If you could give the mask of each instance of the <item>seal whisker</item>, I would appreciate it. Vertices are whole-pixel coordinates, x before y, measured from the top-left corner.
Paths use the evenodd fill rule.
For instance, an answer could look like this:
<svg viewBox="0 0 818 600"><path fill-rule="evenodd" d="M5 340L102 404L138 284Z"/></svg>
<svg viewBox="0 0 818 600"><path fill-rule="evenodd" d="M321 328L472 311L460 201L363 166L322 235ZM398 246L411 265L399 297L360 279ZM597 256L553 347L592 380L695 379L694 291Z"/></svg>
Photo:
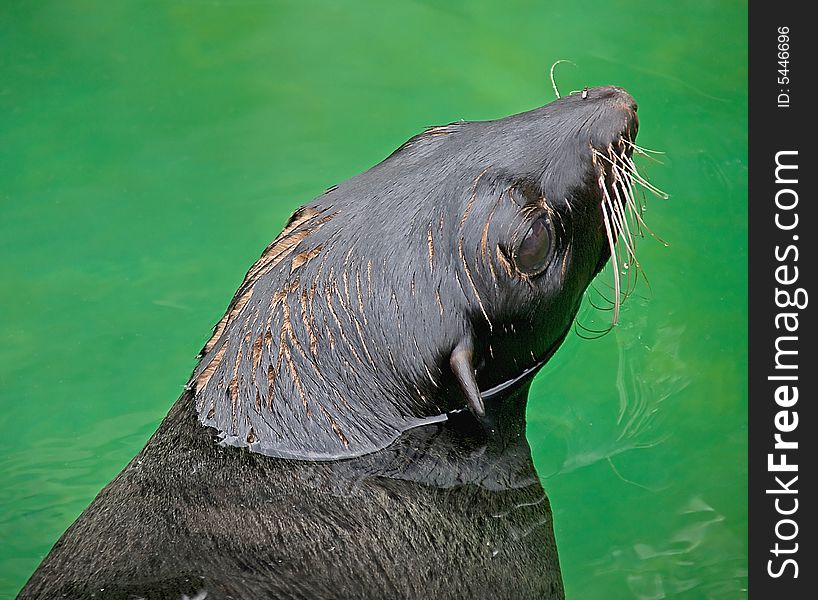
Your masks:
<svg viewBox="0 0 818 600"><path fill-rule="evenodd" d="M607 311L612 310L614 302L607 296L603 292L599 290L596 284L593 284L588 287L593 290L608 306L601 306L595 303L591 296L586 291L586 296L590 305L598 310Z"/></svg>
<svg viewBox="0 0 818 600"><path fill-rule="evenodd" d="M670 196L652 184L639 173L634 162L628 157L626 153L616 154L611 151L608 157L594 148L595 155L600 157L610 164L614 171L620 171L623 175L623 187L633 187L634 181L655 195L667 200ZM639 212L642 212L641 207Z"/></svg>
<svg viewBox="0 0 818 600"><path fill-rule="evenodd" d="M625 200L625 204L631 214L632 220L635 220L635 214L641 215L642 211L642 207L637 205L633 193L633 178L625 170L621 168L619 164L615 164L613 167L616 175L616 179L619 184L622 193Z"/></svg>
<svg viewBox="0 0 818 600"><path fill-rule="evenodd" d="M633 189L633 180L628 173L620 169L619 166L614 166L618 174L620 174L622 182L621 189L622 193L625 197L628 210L633 225L640 236L645 237L642 228L649 229L642 218L642 211L641 206L638 206L635 200Z"/></svg>
<svg viewBox="0 0 818 600"><path fill-rule="evenodd" d="M633 163L625 163L624 161L619 164L619 168L629 175L631 181L647 189L656 196L667 200L670 196L654 186L638 173L634 170ZM640 206L640 213L644 212L644 206Z"/></svg>
<svg viewBox="0 0 818 600"><path fill-rule="evenodd" d="M655 195L663 199L669 199L670 195L666 193L652 184L639 173L635 164L630 158L623 154L624 155L620 155L621 163L625 165L627 171L635 178L638 183L650 191Z"/></svg>
<svg viewBox="0 0 818 600"><path fill-rule="evenodd" d="M613 230L616 238L621 238L626 250L629 260L635 260L635 255L631 239L629 243L629 234L624 214L622 210L621 202L613 202L608 191L607 186L603 188L604 201L608 207L612 217ZM624 235L626 231L628 235ZM612 186L615 191L615 186Z"/></svg>
<svg viewBox="0 0 818 600"><path fill-rule="evenodd" d="M594 291L602 298L613 307L614 301L607 297L598 289L594 286ZM627 299L632 295L634 295L635 289L626 290L627 291L622 292L621 297L623 301ZM614 286L606 282L601 282L601 285L605 286L609 290L613 292ZM610 310L613 308L603 308L600 310Z"/></svg>
<svg viewBox="0 0 818 600"><path fill-rule="evenodd" d="M641 148L634 147L633 152L642 156L649 160L653 161L663 166L665 163ZM665 153L660 153L663 154Z"/></svg>
<svg viewBox="0 0 818 600"><path fill-rule="evenodd" d="M555 80L554 74L555 68L558 64L563 63L568 63L576 66L576 64L569 60L565 59L560 59L553 63L550 69L549 76L550 74L550 79L556 98L561 98Z"/></svg>
<svg viewBox="0 0 818 600"><path fill-rule="evenodd" d="M623 293L623 297L626 299L632 297L632 296L638 298L645 300L652 297L641 294L637 294L635 287L626 297ZM605 301L612 304L612 302L609 298L605 297L603 293L599 290L595 288L594 290L600 297L605 299ZM607 289L612 290L613 286L607 283L602 283ZM647 279L643 271L638 274L645 280L647 286ZM611 310L611 308L598 307L596 305L595 308L599 308L601 310ZM652 290L648 290L652 292Z"/></svg>
<svg viewBox="0 0 818 600"><path fill-rule="evenodd" d="M613 168L621 172L623 179L623 183L620 189L626 198L626 204L629 210L630 216L634 219L639 231L643 228L648 231L651 236L667 247L669 244L655 233L646 223L642 217L643 207L637 204L633 192L633 183L634 179L632 171L624 167L619 164L613 164ZM624 183L626 181L631 182L628 184ZM666 194L665 198L670 198Z"/></svg>
<svg viewBox="0 0 818 600"><path fill-rule="evenodd" d="M584 325L577 320L574 324L574 329L577 336L584 340L595 340L603 337L612 331L613 327L609 326L604 329L600 330L590 328ZM594 335L586 335L579 331L580 329Z"/></svg>
<svg viewBox="0 0 818 600"><path fill-rule="evenodd" d="M634 151L644 156L649 157L654 154L666 155L666 152L649 149L645 147L639 145L628 139L623 139L623 141L634 149ZM661 164L664 164L657 160L659 159L652 158Z"/></svg>
<svg viewBox="0 0 818 600"><path fill-rule="evenodd" d="M610 327L614 327L618 322L621 302L629 295L631 290L630 285L631 279L628 271L628 277L626 291L623 298L621 286L621 280L620 265L626 265L627 261L622 260L621 246L616 244L617 240L621 238L629 260L636 262L634 249L632 245L632 238L628 239L624 233L629 231L623 223L626 219L623 210L621 199L618 195L615 203L609 192L606 180L609 174L603 165L593 162L598 171L598 185L602 198L600 206L609 249L609 253L614 281L614 299L612 303L613 314ZM592 146L592 158L600 157L610 166L610 177L612 181L611 187L615 188L618 177L613 149L609 144L608 149L609 157Z"/></svg>
<svg viewBox="0 0 818 600"><path fill-rule="evenodd" d="M638 150L654 154L666 154L666 152L657 150L649 149L643 146L637 144L631 140L627 139L623 139L627 144Z"/></svg>
<svg viewBox="0 0 818 600"><path fill-rule="evenodd" d="M618 210L620 222L624 230L630 256L633 261L638 265L638 260L636 259L634 242L628 222L628 220L624 212L627 202L623 200L620 194L619 187L616 183L622 184L617 177L612 185L612 189L616 198L616 205Z"/></svg>
<svg viewBox="0 0 818 600"><path fill-rule="evenodd" d="M647 224L644 220L641 215L641 211L633 208L631 210L631 215L635 218L639 225L640 231L643 228L655 239L667 247L669 244L662 238L655 233ZM633 197L631 193L631 198Z"/></svg>
<svg viewBox="0 0 818 600"><path fill-rule="evenodd" d="M632 280L629 267L630 263L638 264L633 246L629 244L627 239L624 234L627 227L627 222L622 207L621 202L613 202L608 191L606 187L603 190L604 201L612 218L614 239L621 238L626 250L627 259L623 260L618 244L616 251L619 264L627 271L627 278L623 300L629 296L632 290L631 283Z"/></svg>
<svg viewBox="0 0 818 600"><path fill-rule="evenodd" d="M622 266L627 272L627 277L625 289L625 297L629 296L635 288L638 276L633 278L631 274L634 270L637 274L640 268L640 264L636 256L634 243L625 213L625 206L620 195L618 183L622 183L615 180L614 185L611 186L617 200L614 204L615 211L620 229L620 236L624 231L623 242L627 250L627 260L622 262Z"/></svg>
<svg viewBox="0 0 818 600"><path fill-rule="evenodd" d="M613 311L612 326L618 322L620 303L620 282L618 265L617 261L614 237L608 213L607 206L603 203L602 210L604 224L610 251L610 258L614 274L614 282L615 298Z"/></svg>

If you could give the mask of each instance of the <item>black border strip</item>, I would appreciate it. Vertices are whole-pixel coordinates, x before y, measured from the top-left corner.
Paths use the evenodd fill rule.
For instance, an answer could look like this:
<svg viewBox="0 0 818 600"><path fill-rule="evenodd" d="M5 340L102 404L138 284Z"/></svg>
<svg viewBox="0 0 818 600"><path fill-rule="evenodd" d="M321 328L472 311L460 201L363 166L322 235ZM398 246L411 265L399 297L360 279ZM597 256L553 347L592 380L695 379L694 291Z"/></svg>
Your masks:
<svg viewBox="0 0 818 600"><path fill-rule="evenodd" d="M815 177L818 169L815 159L818 134L813 116L818 109L818 100L809 93L814 76L818 33L806 12L811 2L750 2L749 7L749 440L749 593L756 598L818 598L815 583L818 557L814 515L818 508L814 492L818 487L813 467L818 451L814 440L818 434L816 423L816 348L815 306L810 306L809 292L817 292L809 272L818 269Z"/></svg>

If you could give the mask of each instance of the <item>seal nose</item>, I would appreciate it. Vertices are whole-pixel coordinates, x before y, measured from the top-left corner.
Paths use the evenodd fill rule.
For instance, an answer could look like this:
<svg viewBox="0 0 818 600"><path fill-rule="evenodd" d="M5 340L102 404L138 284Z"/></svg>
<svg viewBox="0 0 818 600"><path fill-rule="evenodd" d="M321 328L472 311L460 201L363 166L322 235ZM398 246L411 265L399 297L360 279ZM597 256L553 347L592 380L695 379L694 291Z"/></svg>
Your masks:
<svg viewBox="0 0 818 600"><path fill-rule="evenodd" d="M589 89L586 95L583 91L583 98L592 99L597 106L608 119L609 127L614 129L607 131L613 138L623 134L631 140L635 138L638 129L637 104L633 97L621 87L615 86L604 86Z"/></svg>
<svg viewBox="0 0 818 600"><path fill-rule="evenodd" d="M593 95L598 98L612 101L616 106L631 112L636 112L638 108L636 101L627 91L620 87L616 86L605 86L603 87L594 88L588 92L595 92Z"/></svg>

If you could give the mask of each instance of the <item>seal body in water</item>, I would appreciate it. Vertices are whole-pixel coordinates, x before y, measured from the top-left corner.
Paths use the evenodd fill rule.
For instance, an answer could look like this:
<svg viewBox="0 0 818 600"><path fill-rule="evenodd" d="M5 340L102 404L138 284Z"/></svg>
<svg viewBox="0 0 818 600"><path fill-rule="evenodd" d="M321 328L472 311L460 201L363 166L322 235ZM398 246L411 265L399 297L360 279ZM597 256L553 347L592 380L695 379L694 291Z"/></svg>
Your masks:
<svg viewBox="0 0 818 600"><path fill-rule="evenodd" d="M569 330L585 289L611 255L629 191L617 174L617 157L628 158L637 127L635 102L621 88L601 87L560 99L538 109L494 121L457 123L432 128L408 141L377 166L335 187L299 210L251 268L205 348L185 391L140 454L107 486L60 539L20 593L20 597L203 598L563 598L563 591L548 501L535 473L525 435L525 402L531 377L553 354Z"/></svg>

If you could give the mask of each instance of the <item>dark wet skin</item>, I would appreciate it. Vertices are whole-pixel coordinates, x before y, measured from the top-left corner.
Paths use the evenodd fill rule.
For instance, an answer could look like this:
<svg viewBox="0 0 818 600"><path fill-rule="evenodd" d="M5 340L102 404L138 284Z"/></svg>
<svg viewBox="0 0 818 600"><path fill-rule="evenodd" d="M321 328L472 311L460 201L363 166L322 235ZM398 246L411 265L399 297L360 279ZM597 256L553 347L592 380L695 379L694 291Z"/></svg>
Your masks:
<svg viewBox="0 0 818 600"><path fill-rule="evenodd" d="M300 210L252 268L207 345L186 390L146 446L64 534L22 591L20 597L182 598L207 592L207 598L558 598L564 596L548 500L536 474L525 437L525 407L530 379L556 350L570 328L586 287L610 256L600 209L605 171L593 154L636 136L635 102L620 88L593 88L526 113L490 122L458 123L431 129L410 140L379 165L335 187Z"/></svg>

